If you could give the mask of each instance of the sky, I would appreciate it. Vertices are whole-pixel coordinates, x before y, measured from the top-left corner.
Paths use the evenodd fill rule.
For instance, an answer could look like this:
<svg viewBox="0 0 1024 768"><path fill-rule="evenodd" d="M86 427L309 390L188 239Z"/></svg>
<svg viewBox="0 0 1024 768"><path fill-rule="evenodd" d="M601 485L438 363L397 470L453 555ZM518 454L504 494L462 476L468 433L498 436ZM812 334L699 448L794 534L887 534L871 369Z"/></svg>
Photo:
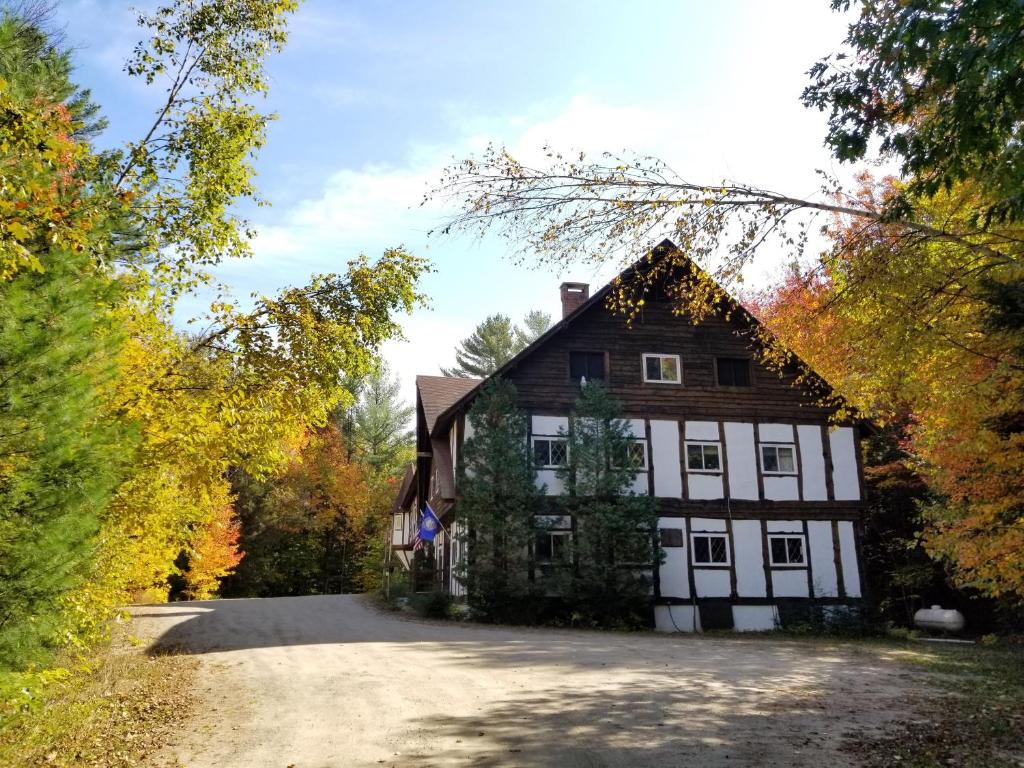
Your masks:
<svg viewBox="0 0 1024 768"><path fill-rule="evenodd" d="M305 284L312 273L342 272L348 260L361 253L374 256L398 244L432 261L435 271L422 282L431 305L402 320L406 340L387 343L383 353L411 401L415 374L435 374L453 362L455 345L488 315L499 312L517 320L534 308L560 317L559 284L566 279L601 286L616 270L577 266L560 273L514 265L508 244L496 236L481 238L428 235L445 217L443 208L419 204L444 167L494 142L529 161L547 144L564 151L632 151L662 158L689 180L711 184L730 178L797 195L812 195L821 184L815 169L846 176L823 146L826 117L799 104L812 63L839 48L850 19L831 11L827 0L608 1L536 0L495 3L451 0L355 3L338 0L306 0L290 23L288 48L268 61L271 91L261 108L278 113L256 163L260 192L272 205L246 212L257 231L252 259L221 265L216 272L240 298ZM56 11L76 63L76 80L91 90L112 125L101 141L113 145L143 134L151 121L161 93L124 73L123 64L142 35L129 4L104 0L64 0ZM766 281L783 265L785 253L762 257L751 280ZM202 311L194 300L179 307L178 322Z"/></svg>

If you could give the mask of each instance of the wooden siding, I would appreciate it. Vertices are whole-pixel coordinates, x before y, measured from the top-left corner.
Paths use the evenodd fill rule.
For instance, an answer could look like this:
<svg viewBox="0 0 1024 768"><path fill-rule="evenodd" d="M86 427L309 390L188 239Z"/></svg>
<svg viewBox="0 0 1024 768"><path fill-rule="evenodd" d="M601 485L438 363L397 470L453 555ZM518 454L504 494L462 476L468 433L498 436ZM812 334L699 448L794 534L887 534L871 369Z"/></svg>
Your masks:
<svg viewBox="0 0 1024 768"><path fill-rule="evenodd" d="M737 333L738 326L714 316L695 326L688 318L673 315L668 302L651 302L631 327L597 303L569 326L523 360L508 376L518 389L521 407L532 413L567 415L579 395L579 385L569 377L569 351L578 350L606 352L608 389L623 405L625 416L652 419L696 420L700 419L803 423L826 423L831 412L817 405L814 397L793 386L794 375L780 376L755 360L748 341ZM682 363L682 384L643 382L642 357L644 353L678 354ZM716 384L715 363L717 357L751 357L752 387L723 387Z"/></svg>

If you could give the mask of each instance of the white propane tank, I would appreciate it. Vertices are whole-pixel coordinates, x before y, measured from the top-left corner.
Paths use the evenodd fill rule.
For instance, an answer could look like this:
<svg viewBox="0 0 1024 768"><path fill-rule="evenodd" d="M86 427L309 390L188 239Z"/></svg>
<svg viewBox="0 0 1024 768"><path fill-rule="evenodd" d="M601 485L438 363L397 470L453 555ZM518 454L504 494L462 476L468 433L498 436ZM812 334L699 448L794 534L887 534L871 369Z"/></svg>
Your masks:
<svg viewBox="0 0 1024 768"><path fill-rule="evenodd" d="M916 626L925 629L952 632L959 632L965 625L965 619L962 613L954 609L944 609L937 605L932 605L931 608L921 608L914 615L914 622Z"/></svg>

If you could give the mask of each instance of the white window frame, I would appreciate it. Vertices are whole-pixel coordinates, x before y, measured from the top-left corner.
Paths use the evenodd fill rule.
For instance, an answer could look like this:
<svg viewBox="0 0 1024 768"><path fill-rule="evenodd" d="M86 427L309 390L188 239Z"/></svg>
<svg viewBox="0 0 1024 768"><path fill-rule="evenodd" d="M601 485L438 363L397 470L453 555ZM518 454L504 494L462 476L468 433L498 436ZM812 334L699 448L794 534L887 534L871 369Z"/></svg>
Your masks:
<svg viewBox="0 0 1024 768"><path fill-rule="evenodd" d="M691 564L695 567L716 567L723 568L731 566L731 554L729 538L727 532L711 531L699 531L690 533L690 556ZM726 558L725 562L701 561L696 561L696 551L695 540L700 537L715 538L720 538L724 540L725 544L725 552ZM712 548L709 543L709 555Z"/></svg>
<svg viewBox="0 0 1024 768"><path fill-rule="evenodd" d="M799 475L799 467L795 443L777 442L761 442L759 445L759 455L762 474L768 476L773 476L794 477ZM778 448L788 448L792 453L793 467L793 471L765 470L764 451L765 448L772 448L776 449L776 456Z"/></svg>
<svg viewBox="0 0 1024 768"><path fill-rule="evenodd" d="M632 443L641 445L643 450L643 464L634 469L638 472L645 472L649 471L649 452L646 438L631 438ZM613 465L613 468L618 469L633 469L630 467L621 467Z"/></svg>
<svg viewBox="0 0 1024 768"><path fill-rule="evenodd" d="M781 567L806 568L808 563L807 540L803 533L772 533L768 535L768 548L770 564L773 567ZM801 548L802 562L777 562L774 557L774 553L772 547L772 541L776 539L798 539L801 543ZM786 549L788 561L789 552L788 544Z"/></svg>
<svg viewBox="0 0 1024 768"><path fill-rule="evenodd" d="M651 353L642 353L642 360L643 382L648 383L678 385L682 384L682 369L680 356L673 354ZM647 360L652 358L660 360L671 359L675 361L677 377L675 380L665 379L649 379L647 373ZM661 371L660 364L659 371Z"/></svg>
<svg viewBox="0 0 1024 768"><path fill-rule="evenodd" d="M537 564L544 565L571 565L572 559L573 533L571 529L557 529L543 529L535 531L534 542L534 557ZM540 559L536 552L536 538L541 535L546 535L549 537L564 537L568 540L564 543L566 557L564 560L554 558L548 559ZM555 547L552 544L552 552Z"/></svg>
<svg viewBox="0 0 1024 768"><path fill-rule="evenodd" d="M560 469L568 464L568 455L569 451L568 440L567 436L553 435L531 435L531 459L536 467L542 469ZM536 464L536 452L535 445L538 440L549 442L560 442L565 444L566 454L566 464ZM548 458L550 461L551 452L549 446L548 453Z"/></svg>
<svg viewBox="0 0 1024 768"><path fill-rule="evenodd" d="M719 475L723 474L723 454L721 441L705 440L684 440L684 459L687 473L711 475ZM694 469L689 466L689 448L691 445L704 447L705 446L714 446L718 449L719 464L719 468L715 470L703 468L699 469ZM704 461L702 450L702 465Z"/></svg>

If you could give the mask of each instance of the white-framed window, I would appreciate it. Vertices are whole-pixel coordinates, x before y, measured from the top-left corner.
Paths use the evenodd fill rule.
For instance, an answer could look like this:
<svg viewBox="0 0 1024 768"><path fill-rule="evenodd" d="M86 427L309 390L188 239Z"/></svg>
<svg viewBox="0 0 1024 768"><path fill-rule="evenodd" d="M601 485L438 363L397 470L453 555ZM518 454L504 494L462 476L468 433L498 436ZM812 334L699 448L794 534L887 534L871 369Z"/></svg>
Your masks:
<svg viewBox="0 0 1024 768"><path fill-rule="evenodd" d="M691 556L693 565L703 565L726 566L730 564L728 538L725 533L691 533Z"/></svg>
<svg viewBox="0 0 1024 768"><path fill-rule="evenodd" d="M536 561L542 563L566 564L570 561L571 553L571 542L572 532L568 530L542 530L535 534L534 552Z"/></svg>
<svg viewBox="0 0 1024 768"><path fill-rule="evenodd" d="M532 446L535 465L542 468L556 468L566 465L568 458L568 443L567 438L546 436L544 437L532 437Z"/></svg>
<svg viewBox="0 0 1024 768"><path fill-rule="evenodd" d="M795 444L761 444L761 450L762 472L767 475L797 475Z"/></svg>
<svg viewBox="0 0 1024 768"><path fill-rule="evenodd" d="M404 513L401 513L393 515L393 530L397 532L402 532L403 528Z"/></svg>
<svg viewBox="0 0 1024 768"><path fill-rule="evenodd" d="M771 564L781 566L806 566L806 543L803 534L769 534L769 551Z"/></svg>
<svg viewBox="0 0 1024 768"><path fill-rule="evenodd" d="M622 450L625 454L614 457L613 464L614 468L626 468L638 471L646 471L648 467L647 454L647 443L645 439L638 439L623 444Z"/></svg>
<svg viewBox="0 0 1024 768"><path fill-rule="evenodd" d="M688 471L693 472L722 473L721 448L720 442L686 441L685 445L686 451L686 465Z"/></svg>
<svg viewBox="0 0 1024 768"><path fill-rule="evenodd" d="M681 364L679 355L647 353L642 355L643 361L643 374L645 382L677 384L681 383Z"/></svg>

